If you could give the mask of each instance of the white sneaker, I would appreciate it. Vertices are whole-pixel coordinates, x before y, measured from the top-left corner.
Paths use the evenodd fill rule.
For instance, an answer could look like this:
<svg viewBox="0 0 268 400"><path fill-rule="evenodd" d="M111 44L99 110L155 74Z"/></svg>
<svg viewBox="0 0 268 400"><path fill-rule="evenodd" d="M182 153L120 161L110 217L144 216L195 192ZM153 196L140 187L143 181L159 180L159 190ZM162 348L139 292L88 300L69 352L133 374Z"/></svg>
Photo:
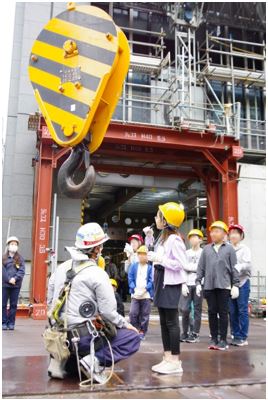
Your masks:
<svg viewBox="0 0 268 400"><path fill-rule="evenodd" d="M66 363L66 361L59 361L53 358L50 358L50 362L48 368L48 375L52 378L60 379L64 379L67 374L64 368Z"/></svg>
<svg viewBox="0 0 268 400"><path fill-rule="evenodd" d="M237 346L241 347L242 346L247 346L248 345L248 341L245 339L246 340L242 340L237 343Z"/></svg>
<svg viewBox="0 0 268 400"><path fill-rule="evenodd" d="M163 367L158 368L158 370L157 372L161 374L176 374L183 373L182 363L181 360L177 360L179 361L165 361L165 363L161 366Z"/></svg>
<svg viewBox="0 0 268 400"><path fill-rule="evenodd" d="M153 366L152 366L151 370L154 372L158 372L159 368L161 369L162 367L166 362L165 356L164 358L163 356L163 360L159 363Z"/></svg>
<svg viewBox="0 0 268 400"><path fill-rule="evenodd" d="M102 384L106 382L107 378L106 374L102 371L102 369L99 364L99 360L95 357L94 356L94 361L93 378L94 382L96 382L100 384ZM86 377L87 379L91 379L91 356L90 354L80 359L80 368L83 373Z"/></svg>

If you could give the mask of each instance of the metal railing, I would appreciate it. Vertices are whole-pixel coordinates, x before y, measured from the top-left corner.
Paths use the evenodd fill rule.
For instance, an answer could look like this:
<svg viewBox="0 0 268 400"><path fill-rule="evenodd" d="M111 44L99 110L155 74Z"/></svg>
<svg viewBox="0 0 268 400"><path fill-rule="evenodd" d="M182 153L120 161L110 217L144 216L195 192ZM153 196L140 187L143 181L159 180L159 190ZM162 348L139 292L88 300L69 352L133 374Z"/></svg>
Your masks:
<svg viewBox="0 0 268 400"><path fill-rule="evenodd" d="M266 277L265 275L261 275L259 271L258 270L257 275L255 275L251 276L250 281L250 298L257 300L259 303L262 298L266 298Z"/></svg>
<svg viewBox="0 0 268 400"><path fill-rule="evenodd" d="M217 103L206 103L184 104L179 101L174 103L173 98L174 93L171 88L159 85L152 85L136 84L125 82L123 92L114 115L113 120L146 124L157 125L157 126L187 128L199 131L209 130L217 135L222 135L233 136L238 140L240 136L240 102L228 105L222 109ZM141 94L133 93L133 89L138 89L142 88L149 91ZM132 87L132 93L128 94L128 87ZM155 95L151 94L154 90Z"/></svg>
<svg viewBox="0 0 268 400"><path fill-rule="evenodd" d="M130 28L124 28L131 36L129 40L133 55L128 76L123 87L123 92L112 120L127 122L200 131L207 131L215 133L215 139L219 136L232 136L241 141L241 145L246 149L254 151L266 151L265 121L249 119L241 119L241 103L236 100L235 83L243 81L241 76L236 77L236 70L233 59L242 58L265 62L265 43L255 43L233 40L209 35L206 31L206 38L202 44L196 43L195 32L193 28L188 27L184 33L175 25L175 59L171 60L170 52L164 56L165 44L165 33L161 27L161 32L140 31L144 34L150 34L154 36L153 43L147 43L134 41L132 35L137 30ZM228 104L224 104L213 88L212 82L213 78L231 83L231 93ZM207 66L213 67L213 54L220 54L220 59L226 61L231 72L231 78L227 76L217 77L218 72L213 70L203 72ZM139 54L134 53L134 45L150 48L148 55L142 54L146 61L139 61ZM255 85L252 73L256 73L255 64L252 71L243 68L243 72L251 72L246 78L251 80L251 85ZM258 50L252 51L252 46L256 46ZM203 55L199 54L203 49ZM261 81L255 84L260 85ZM150 59L152 64L150 69ZM225 66L223 62L220 66ZM241 47L246 46L245 50Z"/></svg>
<svg viewBox="0 0 268 400"><path fill-rule="evenodd" d="M115 113L113 119L117 121L129 122L169 127L187 128L199 131L206 130L214 131L217 136L233 136L240 141L241 145L246 149L251 150L266 151L266 122L262 120L240 118L240 103L230 104L224 105L222 109L219 104L210 102L196 103L192 105L177 103L173 104L173 95L172 88L163 85L163 83L149 85L145 84L137 84L129 82L125 82L122 94ZM128 93L130 87L132 93Z"/></svg>
<svg viewBox="0 0 268 400"><path fill-rule="evenodd" d="M241 144L243 147L249 150L266 151L266 122L261 120L245 119L240 119L240 129L241 137L240 135Z"/></svg>

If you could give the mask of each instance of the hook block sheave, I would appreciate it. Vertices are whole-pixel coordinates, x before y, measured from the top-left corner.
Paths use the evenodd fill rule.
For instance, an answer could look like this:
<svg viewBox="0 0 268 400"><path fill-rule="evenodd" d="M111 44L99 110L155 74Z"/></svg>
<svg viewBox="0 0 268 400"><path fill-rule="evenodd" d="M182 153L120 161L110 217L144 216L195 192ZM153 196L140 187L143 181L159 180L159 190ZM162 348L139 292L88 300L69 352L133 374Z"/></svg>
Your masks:
<svg viewBox="0 0 268 400"><path fill-rule="evenodd" d="M72 148L82 143L87 146L90 155L96 151L101 145L116 106L121 94L123 83L129 67L130 59L130 50L126 37L120 28L116 26L111 17L104 10L88 5L81 5L77 6L73 3L68 3L67 9L48 22L35 41L32 48L29 61L29 75L37 102L43 115L52 138L59 146ZM66 183L64 193L68 195L69 187ZM80 187L75 195L79 196ZM87 177L93 177L93 171ZM75 189L72 183L72 195ZM84 184L92 185L85 180Z"/></svg>

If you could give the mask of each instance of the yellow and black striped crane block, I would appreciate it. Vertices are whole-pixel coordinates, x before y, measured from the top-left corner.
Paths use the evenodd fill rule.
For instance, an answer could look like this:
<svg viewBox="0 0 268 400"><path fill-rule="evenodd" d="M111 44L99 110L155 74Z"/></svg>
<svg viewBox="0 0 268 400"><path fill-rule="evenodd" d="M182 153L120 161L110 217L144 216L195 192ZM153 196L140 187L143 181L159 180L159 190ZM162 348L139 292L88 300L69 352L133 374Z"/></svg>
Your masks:
<svg viewBox="0 0 268 400"><path fill-rule="evenodd" d="M52 137L57 144L63 147L73 147L86 139L90 153L96 151L101 144L122 90L122 86L129 67L130 53L128 42L122 30L116 26L111 17L101 9L88 5L77 5L68 2L67 10L50 20L38 36L33 45L29 62L29 75L34 91L36 99Z"/></svg>

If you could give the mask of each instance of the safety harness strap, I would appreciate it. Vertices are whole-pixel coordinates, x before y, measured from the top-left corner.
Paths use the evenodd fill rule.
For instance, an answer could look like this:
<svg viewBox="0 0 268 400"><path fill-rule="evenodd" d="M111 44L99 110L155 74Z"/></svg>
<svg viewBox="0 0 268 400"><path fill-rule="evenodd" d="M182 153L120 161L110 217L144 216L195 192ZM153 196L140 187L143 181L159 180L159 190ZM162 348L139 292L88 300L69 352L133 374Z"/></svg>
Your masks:
<svg viewBox="0 0 268 400"><path fill-rule="evenodd" d="M97 264L92 260L88 260L74 267L74 263L72 261L71 267L67 270L66 274L66 278L64 283L64 287L61 290L57 301L51 313L52 318L58 326L64 327L64 330L67 330L67 302L73 280L77 275L79 273L85 269L91 266L95 266ZM66 309L65 315L63 321L59 318L62 310L66 304L65 310ZM53 325L53 324L50 317L50 324Z"/></svg>

